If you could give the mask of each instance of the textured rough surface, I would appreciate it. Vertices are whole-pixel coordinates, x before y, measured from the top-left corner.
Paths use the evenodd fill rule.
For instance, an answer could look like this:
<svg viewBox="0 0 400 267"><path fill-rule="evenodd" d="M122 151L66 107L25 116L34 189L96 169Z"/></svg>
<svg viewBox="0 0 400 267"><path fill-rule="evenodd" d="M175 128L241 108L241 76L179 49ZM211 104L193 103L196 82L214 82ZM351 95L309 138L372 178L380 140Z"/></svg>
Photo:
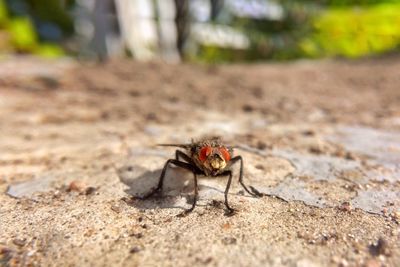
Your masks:
<svg viewBox="0 0 400 267"><path fill-rule="evenodd" d="M400 58L348 62L332 61L278 64L221 66L167 65L163 63L138 63L126 61L112 61L102 65L82 64L64 61L46 62L30 59L10 59L0 64L0 265L23 266L190 266L343 266L400 265L400 71ZM238 147L235 152L244 157L244 182L269 195L261 198L248 197L235 178L229 197L231 206L238 211L232 216L225 216L223 200L226 178L201 179L198 205L193 212L183 217L176 216L191 206L193 182L192 174L178 168L168 169L163 197L140 201L131 197L143 195L155 186L165 161L174 156L173 148L156 147L157 143L186 142L206 136L223 136L227 143ZM237 165L233 170L237 178Z"/></svg>

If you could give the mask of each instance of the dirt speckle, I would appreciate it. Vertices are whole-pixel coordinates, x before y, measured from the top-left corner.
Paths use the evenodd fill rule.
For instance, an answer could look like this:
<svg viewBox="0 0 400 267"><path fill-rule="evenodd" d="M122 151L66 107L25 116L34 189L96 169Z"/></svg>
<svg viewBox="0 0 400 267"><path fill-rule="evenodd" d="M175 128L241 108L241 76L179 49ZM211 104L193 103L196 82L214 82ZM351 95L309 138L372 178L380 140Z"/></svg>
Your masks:
<svg viewBox="0 0 400 267"><path fill-rule="evenodd" d="M13 243L18 246L23 247L26 243L27 242L26 238L15 238L14 240L13 238Z"/></svg>
<svg viewBox="0 0 400 267"><path fill-rule="evenodd" d="M391 255L391 250L388 241L383 238L379 238L378 241L377 241L369 246L369 253L370 251L371 255L376 256L382 255L389 256Z"/></svg>
<svg viewBox="0 0 400 267"><path fill-rule="evenodd" d="M222 243L226 245L232 245L237 243L237 239L233 237L225 237L222 239Z"/></svg>
<svg viewBox="0 0 400 267"><path fill-rule="evenodd" d="M134 254L135 254L141 251L141 249L139 247L136 246L132 247L129 251L129 253Z"/></svg>
<svg viewBox="0 0 400 267"><path fill-rule="evenodd" d="M343 202L339 207L339 209L342 211L350 212L352 209L351 203L347 201Z"/></svg>

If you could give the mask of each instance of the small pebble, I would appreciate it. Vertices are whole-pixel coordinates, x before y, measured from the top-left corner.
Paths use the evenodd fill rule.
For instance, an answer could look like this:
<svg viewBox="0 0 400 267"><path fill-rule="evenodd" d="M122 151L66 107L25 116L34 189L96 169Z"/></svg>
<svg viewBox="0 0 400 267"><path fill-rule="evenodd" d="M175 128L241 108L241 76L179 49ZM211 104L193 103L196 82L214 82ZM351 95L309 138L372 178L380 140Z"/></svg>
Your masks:
<svg viewBox="0 0 400 267"><path fill-rule="evenodd" d="M346 259L342 259L339 263L339 266L341 267L345 267L349 266L349 264L347 260Z"/></svg>
<svg viewBox="0 0 400 267"><path fill-rule="evenodd" d="M6 256L12 253L13 251L13 250L7 247L0 245L0 261L1 263L2 255L4 255Z"/></svg>
<svg viewBox="0 0 400 267"><path fill-rule="evenodd" d="M57 190L53 192L53 196L54 198L58 198L62 195L61 194L60 190Z"/></svg>
<svg viewBox="0 0 400 267"><path fill-rule="evenodd" d="M258 141L257 144L257 148L261 150L263 150L267 148L268 146L265 142L261 141Z"/></svg>
<svg viewBox="0 0 400 267"><path fill-rule="evenodd" d="M153 112L151 112L146 115L146 119L149 121L156 121L158 118L157 114Z"/></svg>
<svg viewBox="0 0 400 267"><path fill-rule="evenodd" d="M219 208L221 207L221 202L216 200L212 200L210 204L210 205L214 207ZM244 190L243 193L244 195Z"/></svg>
<svg viewBox="0 0 400 267"><path fill-rule="evenodd" d="M87 186L86 185L84 182L76 180L75 180L71 182L68 187L68 191L73 191L81 193L85 191Z"/></svg>
<svg viewBox="0 0 400 267"><path fill-rule="evenodd" d="M258 164L254 166L256 167L255 168L259 170L265 170L264 166L262 164Z"/></svg>
<svg viewBox="0 0 400 267"><path fill-rule="evenodd" d="M339 210L347 212L350 212L352 209L351 203L347 201L345 202L344 202L339 206Z"/></svg>
<svg viewBox="0 0 400 267"><path fill-rule="evenodd" d="M22 238L15 238L14 240L13 238L13 243L16 245L21 247L25 245L26 243L26 239L24 238L20 239Z"/></svg>
<svg viewBox="0 0 400 267"><path fill-rule="evenodd" d="M129 252L133 254L140 252L141 250L139 247L135 246L136 247L132 247Z"/></svg>
<svg viewBox="0 0 400 267"><path fill-rule="evenodd" d="M222 243L226 245L229 245L236 244L237 241L236 238L230 237L226 237L222 239Z"/></svg>
<svg viewBox="0 0 400 267"><path fill-rule="evenodd" d="M245 112L250 112L254 111L254 107L252 105L246 104L242 106L242 110Z"/></svg>
<svg viewBox="0 0 400 267"><path fill-rule="evenodd" d="M357 157L353 154L350 152L346 152L345 158L349 160L357 160Z"/></svg>
<svg viewBox="0 0 400 267"><path fill-rule="evenodd" d="M370 259L363 265L366 267L381 267L382 265L378 260L374 259Z"/></svg>
<svg viewBox="0 0 400 267"><path fill-rule="evenodd" d="M315 131L311 130L306 130L301 133L305 136L314 136L316 134Z"/></svg>
<svg viewBox="0 0 400 267"><path fill-rule="evenodd" d="M231 227L232 226L228 223L224 223L222 226L223 229L226 230L230 229Z"/></svg>
<svg viewBox="0 0 400 267"><path fill-rule="evenodd" d="M92 186L88 187L87 187L85 191L86 196L87 195L90 195L94 193L97 189L94 187L90 187Z"/></svg>
<svg viewBox="0 0 400 267"><path fill-rule="evenodd" d="M212 257L202 258L196 257L196 262L198 262L204 265L207 265L213 261L213 258Z"/></svg>
<svg viewBox="0 0 400 267"><path fill-rule="evenodd" d="M138 239L142 238L143 236L143 234L141 233L133 233L129 235Z"/></svg>
<svg viewBox="0 0 400 267"><path fill-rule="evenodd" d="M382 210L382 214L385 216L389 215L388 214L388 208L384 207Z"/></svg>
<svg viewBox="0 0 400 267"><path fill-rule="evenodd" d="M121 207L117 205L112 205L111 208L114 212L119 213L121 212Z"/></svg>
<svg viewBox="0 0 400 267"><path fill-rule="evenodd" d="M323 152L323 151L320 146L319 146L313 145L315 146L311 146L309 149L309 152L315 154L322 154Z"/></svg>
<svg viewBox="0 0 400 267"><path fill-rule="evenodd" d="M399 223L400 223L400 211L396 211L391 214L391 215L393 219Z"/></svg>

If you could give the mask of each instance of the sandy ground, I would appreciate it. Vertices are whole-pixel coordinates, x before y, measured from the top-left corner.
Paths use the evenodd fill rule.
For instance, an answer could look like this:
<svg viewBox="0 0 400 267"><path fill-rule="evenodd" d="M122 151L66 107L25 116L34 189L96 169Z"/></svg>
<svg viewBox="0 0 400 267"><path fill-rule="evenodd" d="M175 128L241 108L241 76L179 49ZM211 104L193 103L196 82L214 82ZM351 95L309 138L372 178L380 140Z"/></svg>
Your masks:
<svg viewBox="0 0 400 267"><path fill-rule="evenodd" d="M69 61L46 62L33 59L8 59L0 64L0 266L370 266L400 266L400 57L352 62L338 61L302 61L294 63L222 66L170 65L158 62L142 63L127 61L112 61L103 65L81 64ZM192 205L192 174L173 167L168 172L163 196L147 200L134 199L154 187L165 161L174 156L174 149L154 146L158 143L188 142L193 139L219 135L229 144L239 146L235 153L244 156L244 181L269 196L255 198L247 195L235 180L229 195L230 204L237 212L232 216L226 216L223 199L226 178L201 179L198 205L194 211L186 216L177 216ZM238 178L237 166L232 169Z"/></svg>

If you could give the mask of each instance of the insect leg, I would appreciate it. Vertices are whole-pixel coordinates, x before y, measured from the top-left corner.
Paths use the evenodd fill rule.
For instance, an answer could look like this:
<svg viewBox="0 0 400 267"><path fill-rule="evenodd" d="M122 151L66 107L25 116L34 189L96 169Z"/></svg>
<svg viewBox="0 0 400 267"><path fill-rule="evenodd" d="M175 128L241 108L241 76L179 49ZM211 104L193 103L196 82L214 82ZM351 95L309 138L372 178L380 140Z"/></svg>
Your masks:
<svg viewBox="0 0 400 267"><path fill-rule="evenodd" d="M138 197L138 198L143 199L150 197L161 190L163 186L164 179L167 169L170 164L173 164L177 166L191 171L192 171L194 174L196 170L188 163L182 162L178 160L173 159L169 159L165 164L161 173L157 187L156 187L149 192L149 193L142 197Z"/></svg>
<svg viewBox="0 0 400 267"><path fill-rule="evenodd" d="M176 150L175 152L175 156L176 160L181 160L178 158L182 158L185 161L191 163L192 161L192 160L188 155L183 152L179 150Z"/></svg>
<svg viewBox="0 0 400 267"><path fill-rule="evenodd" d="M193 171L194 179L194 198L192 206L190 209L184 211L184 214L186 214L190 212L195 208L198 196L198 188L197 177L196 172Z"/></svg>
<svg viewBox="0 0 400 267"><path fill-rule="evenodd" d="M231 208L228 203L228 193L230 188L232 177L232 172L229 170L222 173L221 176L224 175L229 175L229 176L226 188L224 193L225 199L225 205L229 213L233 213L234 211L235 210Z"/></svg>
<svg viewBox="0 0 400 267"><path fill-rule="evenodd" d="M264 195L254 188L255 187L250 186L251 192L244 183L243 180L243 160L241 156L237 156L231 159L231 164L232 164L240 160L240 169L239 178L239 182L245 190L248 193L253 196L256 196L259 197Z"/></svg>

